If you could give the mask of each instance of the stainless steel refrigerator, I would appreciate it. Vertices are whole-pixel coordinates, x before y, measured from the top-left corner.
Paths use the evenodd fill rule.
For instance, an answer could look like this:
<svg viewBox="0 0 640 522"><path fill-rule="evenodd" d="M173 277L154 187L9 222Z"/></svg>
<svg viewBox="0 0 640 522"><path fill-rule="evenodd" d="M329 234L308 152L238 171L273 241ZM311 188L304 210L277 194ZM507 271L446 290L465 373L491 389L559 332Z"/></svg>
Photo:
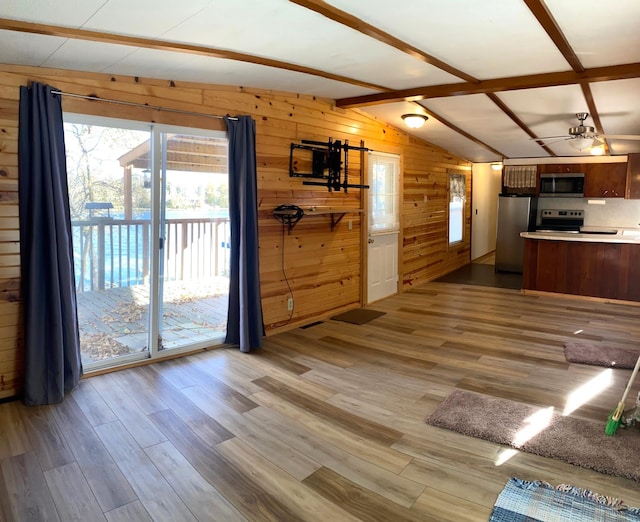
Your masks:
<svg viewBox="0 0 640 522"><path fill-rule="evenodd" d="M501 271L522 273L523 269L525 240L520 237L520 233L526 231L536 231L537 198L532 196L512 195L499 195L498 202L497 233L495 257L495 271Z"/></svg>

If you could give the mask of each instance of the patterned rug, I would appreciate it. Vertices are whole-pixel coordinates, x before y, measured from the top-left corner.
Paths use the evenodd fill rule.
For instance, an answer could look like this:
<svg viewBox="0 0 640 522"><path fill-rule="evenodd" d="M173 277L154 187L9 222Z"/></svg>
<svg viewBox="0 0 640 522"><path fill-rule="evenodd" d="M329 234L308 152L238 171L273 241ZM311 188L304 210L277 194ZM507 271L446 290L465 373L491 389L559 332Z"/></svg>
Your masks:
<svg viewBox="0 0 640 522"><path fill-rule="evenodd" d="M548 483L539 481L531 482L512 477L500 494L494 506L489 522L591 522L595 521L608 522L640 522L640 509L625 506L622 500L597 494L574 486L560 485L555 488Z"/></svg>
<svg viewBox="0 0 640 522"><path fill-rule="evenodd" d="M615 347L606 347L580 343L565 343L564 348L567 361L574 363L615 368L629 369L634 368L636 362L640 354L640 350L634 350Z"/></svg>

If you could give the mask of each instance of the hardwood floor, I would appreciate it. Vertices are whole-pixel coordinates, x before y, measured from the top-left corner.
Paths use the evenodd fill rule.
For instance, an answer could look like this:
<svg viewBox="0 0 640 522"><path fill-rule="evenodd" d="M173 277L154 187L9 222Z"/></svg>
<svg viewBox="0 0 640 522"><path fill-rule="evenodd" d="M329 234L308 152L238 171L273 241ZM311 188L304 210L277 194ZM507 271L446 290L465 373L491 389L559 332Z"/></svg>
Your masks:
<svg viewBox="0 0 640 522"><path fill-rule="evenodd" d="M543 457L520 453L497 465L503 447L429 426L423 420L455 387L545 406L563 407L569 393L604 372L602 368L567 364L562 351L564 341L580 339L598 344L635 347L640 335L640 307L523 294L509 289L438 283L431 283L371 306L387 314L361 326L331 320L266 338L264 350L248 356L234 349L223 349L85 379L60 405L28 409L18 402L0 404L0 515L7 521L40 520L176 521L189 520L474 521L487 520L496 497L510 477L571 484L621 498L633 506L640 506L640 488L637 482L605 475ZM613 384L573 413L606 424L607 414L618 402L631 371L614 370Z"/></svg>

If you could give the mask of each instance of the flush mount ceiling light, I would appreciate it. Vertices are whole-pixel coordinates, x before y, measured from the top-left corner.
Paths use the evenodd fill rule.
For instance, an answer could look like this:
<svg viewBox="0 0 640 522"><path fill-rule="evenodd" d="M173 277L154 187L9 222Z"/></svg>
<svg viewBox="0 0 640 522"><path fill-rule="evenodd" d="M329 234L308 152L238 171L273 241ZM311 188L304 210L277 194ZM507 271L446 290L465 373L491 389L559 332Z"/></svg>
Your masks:
<svg viewBox="0 0 640 522"><path fill-rule="evenodd" d="M410 128L415 129L420 128L429 118L425 115L414 113L416 114L405 114L401 116L406 125Z"/></svg>
<svg viewBox="0 0 640 522"><path fill-rule="evenodd" d="M605 150L604 149L604 144L598 140L594 140L594 143L590 150L590 154L595 156L599 156L604 154Z"/></svg>
<svg viewBox="0 0 640 522"><path fill-rule="evenodd" d="M503 166L502 163L491 163L491 169L495 171L498 171L502 170Z"/></svg>

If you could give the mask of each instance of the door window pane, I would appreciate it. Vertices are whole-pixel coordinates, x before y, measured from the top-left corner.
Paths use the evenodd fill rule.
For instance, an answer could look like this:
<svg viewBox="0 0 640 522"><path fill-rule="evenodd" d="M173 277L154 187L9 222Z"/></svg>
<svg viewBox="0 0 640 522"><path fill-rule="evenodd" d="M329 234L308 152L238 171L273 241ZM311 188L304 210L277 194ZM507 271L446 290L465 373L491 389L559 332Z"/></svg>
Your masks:
<svg viewBox="0 0 640 522"><path fill-rule="evenodd" d="M451 174L449 177L449 191L450 195L449 210L449 244L463 241L464 221L464 206L466 199L466 176L459 174Z"/></svg>
<svg viewBox="0 0 640 522"><path fill-rule="evenodd" d="M150 248L150 194L143 184L150 165L148 150L150 132L121 128L66 122L65 127L65 139L78 311L82 362L85 366L111 359L130 356L145 356L148 349L148 323ZM128 164L126 159L131 150L147 150L136 164Z"/></svg>
<svg viewBox="0 0 640 522"><path fill-rule="evenodd" d="M160 341L159 350L178 348L199 342L222 341L225 335L228 303L230 230L229 223L227 139L185 134L163 134L163 155L161 209L161 227L164 237L160 270L161 320L159 330Z"/></svg>
<svg viewBox="0 0 640 522"><path fill-rule="evenodd" d="M369 226L371 232L398 230L399 226L399 157L387 154L369 153L369 173L370 187L369 191L370 213Z"/></svg>

